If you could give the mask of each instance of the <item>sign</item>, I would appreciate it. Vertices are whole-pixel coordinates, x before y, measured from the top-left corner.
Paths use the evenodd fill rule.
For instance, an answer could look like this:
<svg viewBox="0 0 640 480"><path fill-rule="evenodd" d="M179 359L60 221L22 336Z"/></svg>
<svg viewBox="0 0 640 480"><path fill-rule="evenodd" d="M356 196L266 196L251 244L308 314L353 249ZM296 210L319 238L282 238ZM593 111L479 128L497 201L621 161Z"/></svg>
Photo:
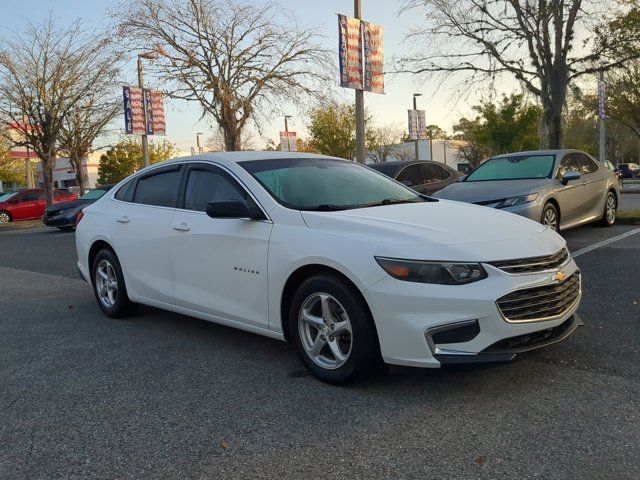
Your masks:
<svg viewBox="0 0 640 480"><path fill-rule="evenodd" d="M141 89L127 86L123 86L124 111L125 123L125 134L144 134L146 131L144 119L143 100L143 93Z"/></svg>
<svg viewBox="0 0 640 480"><path fill-rule="evenodd" d="M364 90L376 93L384 93L383 53L382 32L382 26L363 21L361 22L364 51Z"/></svg>
<svg viewBox="0 0 640 480"><path fill-rule="evenodd" d="M354 18L338 14L339 26L339 58L340 86L346 88L363 89L362 41L360 20Z"/></svg>
<svg viewBox="0 0 640 480"><path fill-rule="evenodd" d="M608 85L603 81L598 81L598 115L600 119L605 119L609 118L606 113L607 107L607 101Z"/></svg>
<svg viewBox="0 0 640 480"><path fill-rule="evenodd" d="M166 127L162 93L147 89L143 89L127 86L123 86L123 93L125 124L125 134L132 134L163 135L166 133Z"/></svg>
<svg viewBox="0 0 640 480"><path fill-rule="evenodd" d="M426 131L425 110L408 110L408 122L409 138L413 140L426 139Z"/></svg>
<svg viewBox="0 0 640 480"><path fill-rule="evenodd" d="M290 132L280 131L280 150L284 152L293 152L297 151L297 141L296 132Z"/></svg>

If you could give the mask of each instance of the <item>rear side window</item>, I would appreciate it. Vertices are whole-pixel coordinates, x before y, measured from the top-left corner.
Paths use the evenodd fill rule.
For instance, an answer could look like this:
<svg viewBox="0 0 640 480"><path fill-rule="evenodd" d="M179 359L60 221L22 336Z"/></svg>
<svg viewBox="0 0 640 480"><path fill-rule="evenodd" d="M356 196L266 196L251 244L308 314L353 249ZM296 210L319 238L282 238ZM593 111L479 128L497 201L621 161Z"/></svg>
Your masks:
<svg viewBox="0 0 640 480"><path fill-rule="evenodd" d="M427 183L437 182L445 180L451 176L449 172L444 168L438 165L432 164L420 164L423 171L426 182Z"/></svg>
<svg viewBox="0 0 640 480"><path fill-rule="evenodd" d="M211 202L224 201L244 201L247 195L241 187L236 184L236 182L223 172L211 169L202 169L196 168L189 171L188 178L186 184L184 202L184 208L188 210L201 211L206 211L207 204Z"/></svg>
<svg viewBox="0 0 640 480"><path fill-rule="evenodd" d="M402 183L408 186L415 186L424 184L425 182L419 165L410 165L402 170L402 172L398 175L397 180Z"/></svg>
<svg viewBox="0 0 640 480"><path fill-rule="evenodd" d="M597 172L598 168L594 161L590 159L587 155L581 154L577 154L580 169L580 173L584 175Z"/></svg>
<svg viewBox="0 0 640 480"><path fill-rule="evenodd" d="M130 180L120 187L114 196L115 199L128 202L132 201L132 196L135 183L135 179Z"/></svg>
<svg viewBox="0 0 640 480"><path fill-rule="evenodd" d="M34 201L42 197L40 197L38 192L36 191L30 191L26 193L25 193L21 199L20 200L21 202Z"/></svg>
<svg viewBox="0 0 640 480"><path fill-rule="evenodd" d="M181 171L179 167L171 170L165 170L139 178L137 184L133 198L133 202L148 205L171 207L175 207L177 200L181 177Z"/></svg>

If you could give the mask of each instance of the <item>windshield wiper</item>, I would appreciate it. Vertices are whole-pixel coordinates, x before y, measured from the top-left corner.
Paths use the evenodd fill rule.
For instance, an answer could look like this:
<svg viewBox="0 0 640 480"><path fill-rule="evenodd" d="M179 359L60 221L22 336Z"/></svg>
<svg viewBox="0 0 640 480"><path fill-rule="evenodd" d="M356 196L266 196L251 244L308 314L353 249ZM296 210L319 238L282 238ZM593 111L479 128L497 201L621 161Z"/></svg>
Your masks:
<svg viewBox="0 0 640 480"><path fill-rule="evenodd" d="M400 199L386 198L378 202L374 202L369 204L360 205L359 208L373 207L377 206L392 205L396 204L413 203L420 203L426 200L419 197L415 199Z"/></svg>
<svg viewBox="0 0 640 480"><path fill-rule="evenodd" d="M317 206L308 208L307 210L318 211L336 211L345 210L354 207L346 205L326 204L322 204Z"/></svg>

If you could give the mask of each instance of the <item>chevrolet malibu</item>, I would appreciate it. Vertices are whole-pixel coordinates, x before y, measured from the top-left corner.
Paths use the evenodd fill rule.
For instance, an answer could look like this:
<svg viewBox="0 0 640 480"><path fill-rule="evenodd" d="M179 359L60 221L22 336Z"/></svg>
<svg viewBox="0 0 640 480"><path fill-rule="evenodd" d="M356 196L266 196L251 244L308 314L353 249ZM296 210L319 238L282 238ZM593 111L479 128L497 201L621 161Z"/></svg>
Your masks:
<svg viewBox="0 0 640 480"><path fill-rule="evenodd" d="M349 161L309 154L270 152L238 152L193 156L149 166L121 182L82 212L77 228L76 239L79 271L92 286L98 306L110 318L132 314L134 304L144 304L292 342L306 368L320 380L340 385L375 371L383 363L434 368L449 364L510 360L519 353L556 343L568 337L582 323L576 313L581 297L581 276L561 237L549 227L502 211L422 196L378 172Z"/></svg>

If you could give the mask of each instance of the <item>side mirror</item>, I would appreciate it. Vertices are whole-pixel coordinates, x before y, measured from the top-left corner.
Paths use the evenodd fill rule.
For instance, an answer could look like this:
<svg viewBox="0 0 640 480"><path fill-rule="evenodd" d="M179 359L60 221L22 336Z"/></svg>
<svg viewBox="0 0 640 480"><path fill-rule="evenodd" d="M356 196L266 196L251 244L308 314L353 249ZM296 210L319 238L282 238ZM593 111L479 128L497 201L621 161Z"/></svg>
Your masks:
<svg viewBox="0 0 640 480"><path fill-rule="evenodd" d="M219 202L211 202L207 204L206 212L209 217L214 218L240 218L257 220L265 218L261 210L252 202L248 203L239 201L221 201Z"/></svg>
<svg viewBox="0 0 640 480"><path fill-rule="evenodd" d="M574 171L570 171L565 173L562 177L562 184L566 186L570 181L577 180L581 178L581 176L580 172Z"/></svg>

